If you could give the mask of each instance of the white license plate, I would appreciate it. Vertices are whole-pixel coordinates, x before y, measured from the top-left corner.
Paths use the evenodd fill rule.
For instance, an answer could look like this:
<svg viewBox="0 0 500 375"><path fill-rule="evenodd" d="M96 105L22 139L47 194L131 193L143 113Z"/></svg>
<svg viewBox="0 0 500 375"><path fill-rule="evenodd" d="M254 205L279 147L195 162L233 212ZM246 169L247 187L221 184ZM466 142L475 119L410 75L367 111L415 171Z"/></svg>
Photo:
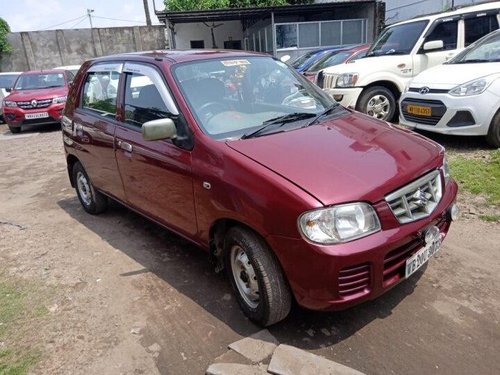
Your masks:
<svg viewBox="0 0 500 375"><path fill-rule="evenodd" d="M407 278L417 271L420 268L434 255L440 250L441 244L441 240L439 230L437 230L432 241L427 245L412 256L406 260L406 272L405 276Z"/></svg>
<svg viewBox="0 0 500 375"><path fill-rule="evenodd" d="M46 112L40 112L38 113L29 113L25 114L25 119L31 119L48 118L49 116L50 115Z"/></svg>

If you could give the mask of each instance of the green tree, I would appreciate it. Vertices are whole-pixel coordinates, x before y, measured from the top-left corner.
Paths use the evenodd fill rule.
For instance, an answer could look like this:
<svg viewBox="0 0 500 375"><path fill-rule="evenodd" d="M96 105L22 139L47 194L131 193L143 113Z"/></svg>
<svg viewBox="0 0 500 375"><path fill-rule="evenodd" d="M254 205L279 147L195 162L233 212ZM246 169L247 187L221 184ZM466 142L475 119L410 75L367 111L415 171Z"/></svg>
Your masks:
<svg viewBox="0 0 500 375"><path fill-rule="evenodd" d="M0 55L7 52L11 52L12 48L7 39L7 35L10 31L10 28L8 24L4 19L0 17Z"/></svg>
<svg viewBox="0 0 500 375"><path fill-rule="evenodd" d="M230 8L255 7L274 6L278 6L292 4L309 4L313 2L313 0L164 0L166 8L170 11L178 11L201 10L213 9Z"/></svg>

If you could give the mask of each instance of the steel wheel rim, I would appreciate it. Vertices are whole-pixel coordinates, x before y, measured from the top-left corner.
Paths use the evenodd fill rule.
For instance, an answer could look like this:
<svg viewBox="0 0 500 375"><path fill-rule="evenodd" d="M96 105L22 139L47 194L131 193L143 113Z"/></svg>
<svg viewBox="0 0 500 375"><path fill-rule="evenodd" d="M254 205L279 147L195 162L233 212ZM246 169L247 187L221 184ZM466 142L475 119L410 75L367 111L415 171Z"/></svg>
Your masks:
<svg viewBox="0 0 500 375"><path fill-rule="evenodd" d="M386 119L390 109L390 103L388 98L384 95L375 95L368 101L367 108L367 114L378 119Z"/></svg>
<svg viewBox="0 0 500 375"><path fill-rule="evenodd" d="M90 185L87 179L83 173L79 171L76 176L78 192L80 197L86 206L90 206L92 202L92 193Z"/></svg>
<svg viewBox="0 0 500 375"><path fill-rule="evenodd" d="M232 274L237 288L240 295L248 306L254 309L258 306L260 298L259 295L259 287L255 271L245 251L238 245L234 245L231 249L230 257Z"/></svg>

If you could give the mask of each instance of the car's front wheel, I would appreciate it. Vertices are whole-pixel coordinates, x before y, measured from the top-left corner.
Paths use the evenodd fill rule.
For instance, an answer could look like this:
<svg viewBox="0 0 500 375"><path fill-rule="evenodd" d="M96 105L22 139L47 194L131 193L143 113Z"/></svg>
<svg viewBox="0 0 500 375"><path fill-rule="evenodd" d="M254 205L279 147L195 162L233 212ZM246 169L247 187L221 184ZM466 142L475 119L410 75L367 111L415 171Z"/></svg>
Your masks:
<svg viewBox="0 0 500 375"><path fill-rule="evenodd" d="M395 115L396 109L396 99L393 93L385 87L381 86L374 86L363 91L358 101L356 108L357 110L375 118L386 121L391 121Z"/></svg>
<svg viewBox="0 0 500 375"><path fill-rule="evenodd" d="M498 148L500 148L500 110L499 110L493 119L491 124L490 125L487 136L486 137L487 142L492 146Z"/></svg>
<svg viewBox="0 0 500 375"><path fill-rule="evenodd" d="M76 162L73 167L72 172L73 180L78 198L84 209L91 214L98 214L106 210L108 201L106 196L95 190L85 170L80 162Z"/></svg>
<svg viewBox="0 0 500 375"><path fill-rule="evenodd" d="M280 265L274 254L262 238L250 230L242 227L232 227L228 232L225 238L225 261L227 272L239 303L244 313L253 321L263 326L269 326L282 320L289 314L292 298L291 292Z"/></svg>

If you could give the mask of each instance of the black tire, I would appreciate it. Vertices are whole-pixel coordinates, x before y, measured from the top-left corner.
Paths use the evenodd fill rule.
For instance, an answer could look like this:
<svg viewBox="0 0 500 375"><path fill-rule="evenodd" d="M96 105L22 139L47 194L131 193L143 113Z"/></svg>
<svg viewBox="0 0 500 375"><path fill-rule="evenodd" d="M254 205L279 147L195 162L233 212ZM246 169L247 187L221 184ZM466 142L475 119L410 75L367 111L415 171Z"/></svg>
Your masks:
<svg viewBox="0 0 500 375"><path fill-rule="evenodd" d="M370 116L386 121L392 121L396 113L396 99L393 93L385 87L381 86L374 86L364 90L361 94L355 109Z"/></svg>
<svg viewBox="0 0 500 375"><path fill-rule="evenodd" d="M8 125L9 129L12 134L16 134L21 132L21 127L16 127Z"/></svg>
<svg viewBox="0 0 500 375"><path fill-rule="evenodd" d="M496 148L500 148L500 110L499 110L494 117L489 127L488 133L486 137L487 143Z"/></svg>
<svg viewBox="0 0 500 375"><path fill-rule="evenodd" d="M80 162L76 162L73 167L72 172L72 176L76 192L79 200L86 212L95 215L101 213L106 210L108 202L107 197L94 189L86 172Z"/></svg>
<svg viewBox="0 0 500 375"><path fill-rule="evenodd" d="M292 299L291 292L280 265L275 255L262 238L250 230L242 227L231 227L226 235L224 245L226 270L240 306L247 317L262 326L269 326L286 318L290 311ZM258 286L258 301L247 302L249 296L239 289L244 282L244 274L248 279L248 274L237 267L232 259L235 254L240 254L240 248L246 255L246 259L254 272L254 279ZM235 277L239 278L238 282Z"/></svg>

